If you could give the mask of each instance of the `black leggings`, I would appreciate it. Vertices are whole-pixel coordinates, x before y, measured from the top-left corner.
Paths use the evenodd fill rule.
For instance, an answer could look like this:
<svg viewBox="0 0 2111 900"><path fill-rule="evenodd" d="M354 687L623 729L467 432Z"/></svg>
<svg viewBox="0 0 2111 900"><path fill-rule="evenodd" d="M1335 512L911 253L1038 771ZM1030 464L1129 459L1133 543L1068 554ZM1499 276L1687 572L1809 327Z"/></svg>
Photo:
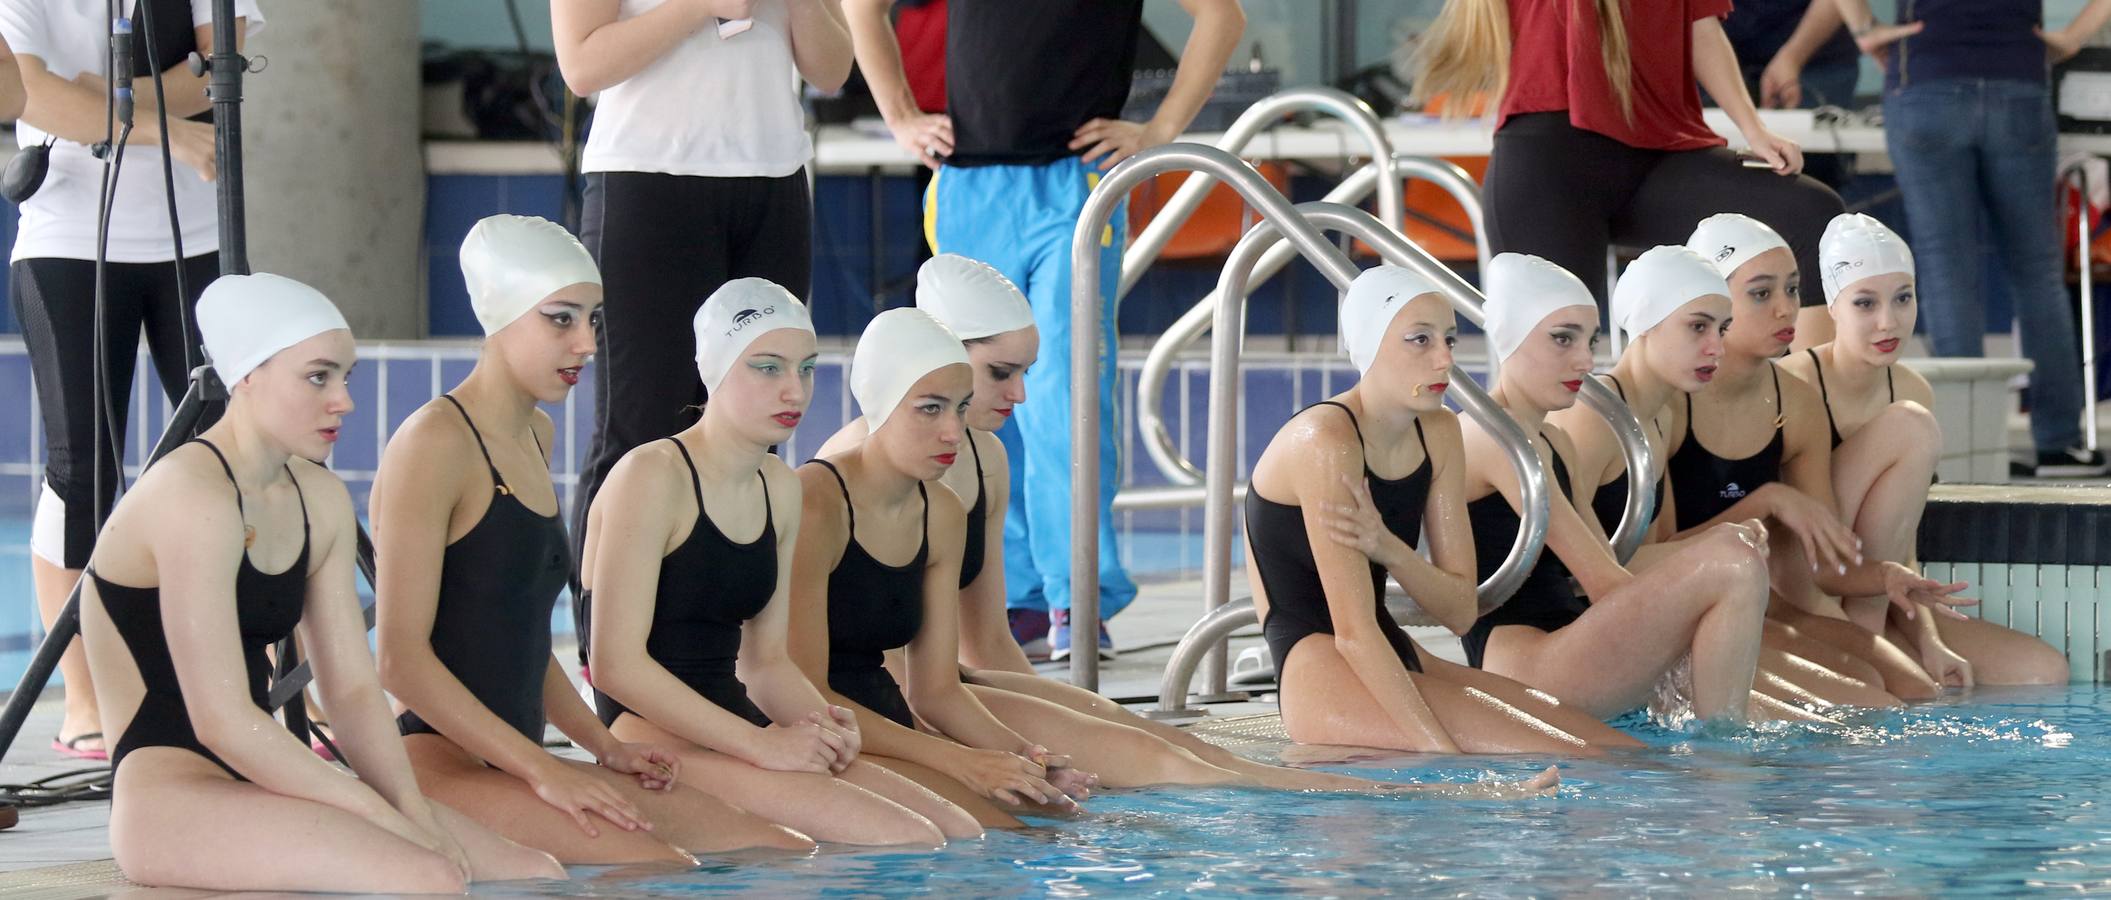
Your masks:
<svg viewBox="0 0 2111 900"><path fill-rule="evenodd" d="M604 288L603 326L597 338L595 427L572 499L574 559L583 548L588 508L602 481L624 454L636 446L671 435L693 422L705 395L696 368L692 320L704 300L723 283L739 277L764 277L804 300L811 284L812 206L805 172L782 177L711 177L621 172L589 174L585 184L581 239L600 267Z"/></svg>
<svg viewBox="0 0 2111 900"><path fill-rule="evenodd" d="M1751 216L1774 228L1789 243L1802 275L1802 306L1824 305L1818 274L1818 242L1828 221L1845 210L1835 191L1807 175L1785 178L1768 170L1747 168L1727 147L1680 152L1636 149L1606 136L1574 127L1565 111L1513 116L1496 134L1484 192L1491 251L1528 253L1543 257L1575 273L1605 305L1606 251L1609 245L1640 248L1685 243L1700 220L1716 213L1735 212Z"/></svg>
<svg viewBox="0 0 2111 900"><path fill-rule="evenodd" d="M72 570L86 566L95 540L94 367L94 261L63 258L32 258L14 262L10 268L10 293L29 356L46 436L45 484L65 503L63 566ZM162 390L172 402L181 398L187 386L186 347L192 364L204 362L195 321L185 310L194 310L198 296L220 271L216 252L187 258L183 263L188 297L178 297L174 263L108 263L105 317L105 377L112 405L108 437L114 451L121 447L127 423L137 347L142 327ZM101 501L106 507L114 498L119 475L116 465L121 452L113 452L106 462Z"/></svg>

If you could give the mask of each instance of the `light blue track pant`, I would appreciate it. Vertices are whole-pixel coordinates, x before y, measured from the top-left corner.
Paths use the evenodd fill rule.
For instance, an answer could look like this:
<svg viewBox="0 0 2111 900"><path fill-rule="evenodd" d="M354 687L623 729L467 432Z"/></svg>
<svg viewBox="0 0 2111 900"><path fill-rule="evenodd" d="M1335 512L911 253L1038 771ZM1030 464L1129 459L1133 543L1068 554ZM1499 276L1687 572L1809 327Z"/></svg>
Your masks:
<svg viewBox="0 0 2111 900"><path fill-rule="evenodd" d="M998 433L1010 456L1011 491L1003 534L1008 608L1067 610L1070 606L1071 516L1070 438L1075 420L1071 402L1071 241L1077 220L1099 173L1074 157L1044 165L947 167L937 174L926 197L926 236L935 252L954 253L990 263L1020 287L1032 305L1041 340L1039 359L1026 373L1027 399ZM1126 236L1126 205L1122 206L1100 242L1103 353L1100 359L1100 607L1103 618L1115 614L1133 600L1137 589L1123 569L1116 553L1111 502L1120 484L1118 421L1115 406L1115 295Z"/></svg>

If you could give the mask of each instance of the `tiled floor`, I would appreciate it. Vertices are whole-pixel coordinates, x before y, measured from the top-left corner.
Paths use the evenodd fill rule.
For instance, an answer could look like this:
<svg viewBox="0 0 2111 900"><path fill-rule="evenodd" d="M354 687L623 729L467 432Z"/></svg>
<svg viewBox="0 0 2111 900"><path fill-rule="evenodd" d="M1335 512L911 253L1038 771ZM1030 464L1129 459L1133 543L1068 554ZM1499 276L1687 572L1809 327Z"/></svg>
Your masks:
<svg viewBox="0 0 2111 900"><path fill-rule="evenodd" d="M92 877L107 870L57 870L52 868L108 858L108 802L82 802L23 811L17 827L0 833L0 893L15 897L15 890L28 890L27 874L36 871L37 897L61 900L108 895L107 882ZM1119 698L1155 697L1170 650L1200 612L1200 583L1181 582L1146 585L1139 600L1109 625L1122 652L1118 661L1102 664L1102 693ZM37 705L15 746L0 762L0 784L16 784L81 769L83 764L60 759L48 746L60 720L60 705L54 692ZM1416 629L1415 638L1436 653L1456 660L1460 656L1455 640L1440 631ZM1252 702L1211 707L1215 717L1273 711L1271 704ZM1259 644L1257 628L1251 636L1234 639L1231 653ZM1067 664L1042 664L1044 674L1067 677ZM559 647L560 658L570 658L571 647Z"/></svg>

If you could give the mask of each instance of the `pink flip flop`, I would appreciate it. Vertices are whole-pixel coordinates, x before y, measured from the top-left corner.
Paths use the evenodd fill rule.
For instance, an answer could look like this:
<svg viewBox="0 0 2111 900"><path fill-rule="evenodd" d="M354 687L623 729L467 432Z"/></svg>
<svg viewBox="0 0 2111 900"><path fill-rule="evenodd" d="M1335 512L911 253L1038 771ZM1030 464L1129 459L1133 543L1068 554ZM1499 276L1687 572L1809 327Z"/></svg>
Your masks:
<svg viewBox="0 0 2111 900"><path fill-rule="evenodd" d="M52 749L64 758L89 761L106 761L110 758L107 748L84 748L80 746L84 742L101 741L103 736L102 732L86 732L69 739L55 737L51 744Z"/></svg>

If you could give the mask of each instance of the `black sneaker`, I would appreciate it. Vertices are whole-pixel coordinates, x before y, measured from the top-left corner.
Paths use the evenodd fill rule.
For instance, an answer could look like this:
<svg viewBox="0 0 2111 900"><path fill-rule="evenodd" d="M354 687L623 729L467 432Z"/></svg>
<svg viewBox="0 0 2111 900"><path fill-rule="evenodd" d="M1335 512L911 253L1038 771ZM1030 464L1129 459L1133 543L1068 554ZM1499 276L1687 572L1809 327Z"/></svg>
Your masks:
<svg viewBox="0 0 2111 900"><path fill-rule="evenodd" d="M2101 477L2111 470L2111 464L2101 450L2087 450L2080 447L2071 447L2060 450L2037 452L2034 467L2015 466L2012 471L2025 477L2048 478L2075 477Z"/></svg>

